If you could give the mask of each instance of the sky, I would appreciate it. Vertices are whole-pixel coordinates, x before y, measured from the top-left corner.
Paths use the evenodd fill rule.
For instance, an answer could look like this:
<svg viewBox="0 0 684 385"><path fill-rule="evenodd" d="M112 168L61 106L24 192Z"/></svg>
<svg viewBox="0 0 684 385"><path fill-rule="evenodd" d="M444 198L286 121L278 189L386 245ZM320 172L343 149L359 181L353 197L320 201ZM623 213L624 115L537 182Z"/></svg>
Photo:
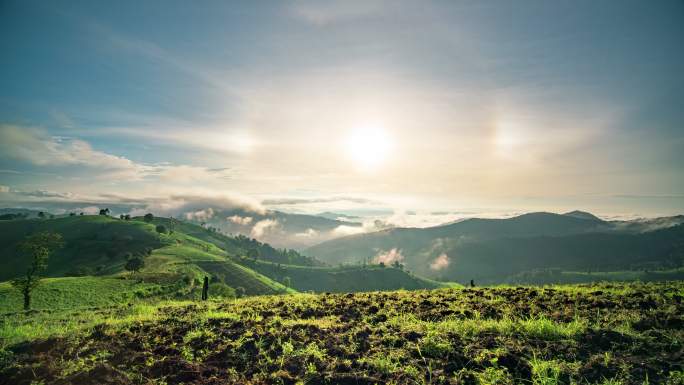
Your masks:
<svg viewBox="0 0 684 385"><path fill-rule="evenodd" d="M469 215L583 209L605 216L684 214L684 2L678 1L361 1L207 2L165 1L4 1L0 2L0 206L49 207L64 205L144 203L157 208L180 202L216 202L297 212L389 213L465 213Z"/></svg>

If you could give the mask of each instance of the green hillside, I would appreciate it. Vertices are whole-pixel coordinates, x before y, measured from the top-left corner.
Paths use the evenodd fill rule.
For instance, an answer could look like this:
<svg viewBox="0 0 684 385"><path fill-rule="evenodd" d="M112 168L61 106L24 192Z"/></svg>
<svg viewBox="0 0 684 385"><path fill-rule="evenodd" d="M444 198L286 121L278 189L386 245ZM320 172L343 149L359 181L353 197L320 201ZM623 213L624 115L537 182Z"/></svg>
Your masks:
<svg viewBox="0 0 684 385"><path fill-rule="evenodd" d="M45 276L49 277L37 291L33 306L38 309L54 304L57 308L74 308L100 306L148 298L191 299L198 298L204 276L211 277L210 291L214 295L235 296L237 291L249 295L277 294L296 291L343 292L405 289L410 290L446 287L451 285L421 278L399 269L375 266L325 267L317 260L303 256L291 250L276 249L271 246L243 236L231 237L197 225L168 218L155 218L148 223L141 217L127 220L106 216L95 215L42 219L7 220L0 222L0 261L6 267L0 273L0 281L7 281L23 273L29 262L19 251L17 246L27 235L42 231L56 232L63 236L65 246L51 254ZM0 309L19 309L19 295L5 282L0 291L7 298ZM130 257L142 257L146 264L140 272L132 274L123 268ZM302 265L280 262L294 262Z"/></svg>
<svg viewBox="0 0 684 385"><path fill-rule="evenodd" d="M434 281L416 276L398 268L390 267L382 267L378 265L360 266L325 267L316 267L285 265L261 261L247 260L240 261L250 268L281 283L288 280L291 287L299 291L331 292L375 291L404 289L408 290L427 289L460 286L456 284ZM212 264L207 262L203 267Z"/></svg>
<svg viewBox="0 0 684 385"><path fill-rule="evenodd" d="M75 216L63 218L40 220L13 220L0 222L1 261L5 267L0 273L0 280L6 281L23 273L29 261L18 251L17 246L27 235L40 231L51 231L63 235L65 246L51 255L45 275L52 277L60 277L74 275L98 276L90 279L76 279L69 281L70 291L75 292L78 285L83 293L75 301L86 307L90 303L81 299L91 295L93 280L106 280L130 275L124 268L127 258L133 256L143 256L146 266L133 277L136 281L147 282L172 281L162 287L165 294L194 298L200 289L202 278L211 274L199 266L199 262L214 261L225 261L228 253L210 241L215 234L198 226L179 223L176 229L167 227L167 233L157 233L155 226L169 220L158 218L155 222L147 223L141 220L123 220L106 216ZM243 287L246 295L270 294L288 291L284 286L260 274L233 263L227 263L224 267L224 275L231 280L224 283L233 288ZM60 281L47 280L45 291ZM189 233L203 237L206 241L188 234ZM134 290L146 289L144 284ZM58 291L64 289L58 285L54 289Z"/></svg>
<svg viewBox="0 0 684 385"><path fill-rule="evenodd" d="M167 290L162 284L153 282L141 282L135 279L126 279L110 277L64 277L60 278L47 278L35 290L32 296L32 309L48 309L52 310L91 307L98 307L113 306L159 295ZM22 308L23 299L18 291L11 287L8 282L0 283L0 313L15 312Z"/></svg>

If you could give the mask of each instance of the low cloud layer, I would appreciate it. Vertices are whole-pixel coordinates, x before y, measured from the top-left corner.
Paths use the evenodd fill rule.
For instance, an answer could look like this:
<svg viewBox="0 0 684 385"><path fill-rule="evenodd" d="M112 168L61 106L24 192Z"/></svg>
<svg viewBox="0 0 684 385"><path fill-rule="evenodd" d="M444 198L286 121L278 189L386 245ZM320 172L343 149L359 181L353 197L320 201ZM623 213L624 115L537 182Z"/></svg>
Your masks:
<svg viewBox="0 0 684 385"><path fill-rule="evenodd" d="M267 219L259 221L255 224L251 231L251 236L258 239L263 237L266 233L278 227L279 223L277 220Z"/></svg>
<svg viewBox="0 0 684 385"><path fill-rule="evenodd" d="M404 256L402 254L401 250L395 248L390 249L392 250L386 251L380 251L373 259L374 262L377 263L391 264L395 262L400 262L404 260Z"/></svg>
<svg viewBox="0 0 684 385"><path fill-rule="evenodd" d="M442 270L443 269L449 266L450 260L447 254L443 253L437 257L431 264L430 262L430 269L436 271Z"/></svg>

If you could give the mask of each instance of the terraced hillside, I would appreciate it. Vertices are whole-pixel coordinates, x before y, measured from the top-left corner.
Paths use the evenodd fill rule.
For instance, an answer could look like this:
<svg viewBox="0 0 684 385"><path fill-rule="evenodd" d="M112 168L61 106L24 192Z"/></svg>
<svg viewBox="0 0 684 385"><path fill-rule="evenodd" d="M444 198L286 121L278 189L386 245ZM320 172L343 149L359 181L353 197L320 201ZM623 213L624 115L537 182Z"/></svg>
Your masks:
<svg viewBox="0 0 684 385"><path fill-rule="evenodd" d="M154 306L101 309L90 311L20 313L6 317L0 327L2 345L0 384L54 383L59 384L220 384L231 383L258 384L480 384L682 384L684 380L684 283L616 284L593 286L523 287L390 292L252 297L237 301L200 303L165 303Z"/></svg>

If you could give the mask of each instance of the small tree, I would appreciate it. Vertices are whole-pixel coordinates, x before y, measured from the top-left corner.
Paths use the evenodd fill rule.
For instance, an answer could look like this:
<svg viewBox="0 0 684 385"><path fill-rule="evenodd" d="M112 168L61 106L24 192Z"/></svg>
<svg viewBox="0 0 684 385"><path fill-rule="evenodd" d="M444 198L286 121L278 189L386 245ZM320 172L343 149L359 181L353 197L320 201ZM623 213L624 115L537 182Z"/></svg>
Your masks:
<svg viewBox="0 0 684 385"><path fill-rule="evenodd" d="M129 259L124 267L127 271L136 272L136 273L140 271L145 265L144 260L143 258L138 256L139 257L134 257Z"/></svg>
<svg viewBox="0 0 684 385"><path fill-rule="evenodd" d="M24 302L24 310L30 310L31 292L40 284L40 275L47 267L48 259L51 253L63 245L62 237L60 234L48 232L41 232L27 237L19 246L20 250L31 259L31 263L26 272L25 276L14 279L11 283L13 287L17 288L23 294Z"/></svg>
<svg viewBox="0 0 684 385"><path fill-rule="evenodd" d="M247 256L252 259L255 260L259 259L260 253L259 249L253 248L255 249L249 249L247 253Z"/></svg>
<svg viewBox="0 0 684 385"><path fill-rule="evenodd" d="M39 218L44 219L45 217L45 213L41 211L37 214Z"/></svg>
<svg viewBox="0 0 684 385"><path fill-rule="evenodd" d="M162 226L161 224L156 226L156 231L161 234L163 233L167 233L167 229L163 224Z"/></svg>
<svg viewBox="0 0 684 385"><path fill-rule="evenodd" d="M237 298L241 298L245 296L246 295L246 291L244 287L237 287L235 290L236 296Z"/></svg>
<svg viewBox="0 0 684 385"><path fill-rule="evenodd" d="M130 220L131 218L130 214L126 214L124 217L125 220Z"/></svg>
<svg viewBox="0 0 684 385"><path fill-rule="evenodd" d="M111 212L109 208L104 208L106 209L100 209L99 214L100 215L106 216L110 214L110 212Z"/></svg>
<svg viewBox="0 0 684 385"><path fill-rule="evenodd" d="M152 213L146 213L143 218L145 222L150 223L154 218L154 217Z"/></svg>

